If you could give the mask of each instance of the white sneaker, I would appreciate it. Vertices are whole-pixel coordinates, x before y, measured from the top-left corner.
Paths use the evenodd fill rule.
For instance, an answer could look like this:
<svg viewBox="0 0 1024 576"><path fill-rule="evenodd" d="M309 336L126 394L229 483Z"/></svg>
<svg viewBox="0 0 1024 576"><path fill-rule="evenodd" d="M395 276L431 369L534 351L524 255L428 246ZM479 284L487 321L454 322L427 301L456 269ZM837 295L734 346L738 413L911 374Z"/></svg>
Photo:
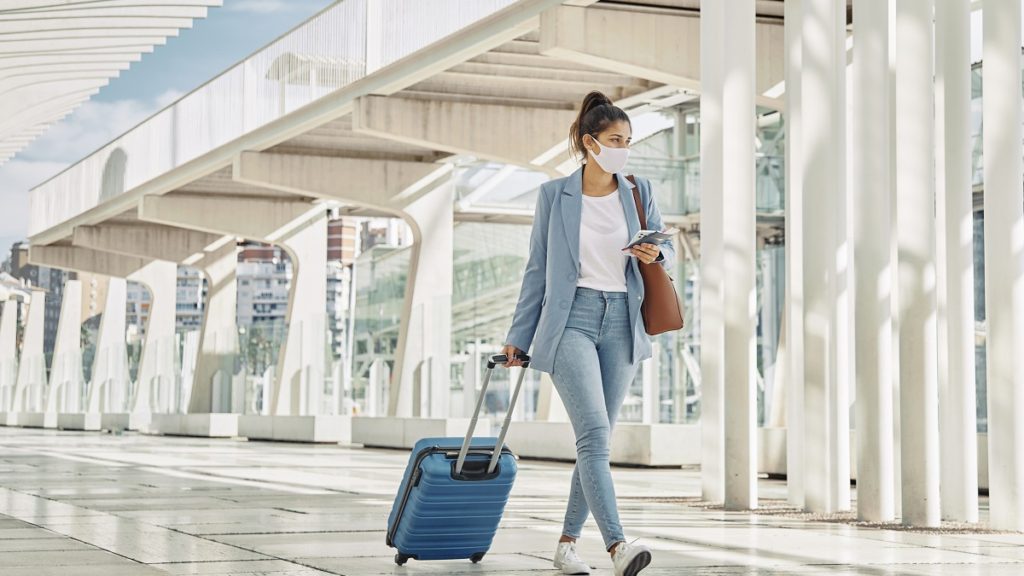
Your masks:
<svg viewBox="0 0 1024 576"><path fill-rule="evenodd" d="M650 549L642 545L633 545L623 542L618 545L612 558L614 567L614 572L615 576L634 576L650 564L652 557Z"/></svg>
<svg viewBox="0 0 1024 576"><path fill-rule="evenodd" d="M570 575L590 575L590 566L583 561L578 556L574 542L559 542L553 562L555 568L561 569L563 574Z"/></svg>

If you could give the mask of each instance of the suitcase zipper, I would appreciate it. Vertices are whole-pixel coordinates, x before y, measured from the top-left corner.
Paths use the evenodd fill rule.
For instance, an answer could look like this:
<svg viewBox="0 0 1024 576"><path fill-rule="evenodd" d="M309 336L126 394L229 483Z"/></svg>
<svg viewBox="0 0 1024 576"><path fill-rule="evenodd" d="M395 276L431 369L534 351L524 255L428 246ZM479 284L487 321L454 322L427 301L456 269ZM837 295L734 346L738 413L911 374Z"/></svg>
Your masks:
<svg viewBox="0 0 1024 576"><path fill-rule="evenodd" d="M436 445L431 447L422 449L417 456L414 463L413 472L407 483L402 499L397 512L394 523L386 535L386 543L389 547L393 547L393 538L396 533L412 490L418 483L421 472L420 466L426 457L435 452L446 452L451 451L451 448L443 448ZM476 447L470 449L468 453L485 454L489 454L493 453L494 447ZM511 454L511 450L507 446L503 446L501 452Z"/></svg>

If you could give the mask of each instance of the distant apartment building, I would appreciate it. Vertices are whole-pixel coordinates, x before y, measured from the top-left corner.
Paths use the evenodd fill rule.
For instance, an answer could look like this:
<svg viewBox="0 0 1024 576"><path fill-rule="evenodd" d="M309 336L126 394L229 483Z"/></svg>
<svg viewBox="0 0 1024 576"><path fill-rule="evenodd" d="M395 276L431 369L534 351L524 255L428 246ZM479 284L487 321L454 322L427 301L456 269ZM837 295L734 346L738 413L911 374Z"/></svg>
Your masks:
<svg viewBox="0 0 1024 576"><path fill-rule="evenodd" d="M176 331L181 332L196 331L200 329L202 321L203 306L205 294L204 279L202 275L197 269L185 266L178 266L177 273L176 300Z"/></svg>

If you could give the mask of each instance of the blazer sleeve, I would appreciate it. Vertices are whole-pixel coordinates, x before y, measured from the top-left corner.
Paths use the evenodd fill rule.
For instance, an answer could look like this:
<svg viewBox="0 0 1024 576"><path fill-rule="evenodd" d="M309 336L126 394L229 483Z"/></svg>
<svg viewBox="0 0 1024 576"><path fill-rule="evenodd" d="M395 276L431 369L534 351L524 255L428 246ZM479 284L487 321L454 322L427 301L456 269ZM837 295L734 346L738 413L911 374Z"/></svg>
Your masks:
<svg viewBox="0 0 1024 576"><path fill-rule="evenodd" d="M543 296L545 292L548 231L552 200L546 186L542 186L537 199L530 241L528 261L524 272L520 294L511 325L505 342L525 352L529 351L537 328L541 312Z"/></svg>
<svg viewBox="0 0 1024 576"><path fill-rule="evenodd" d="M646 191L646 201L645 212L647 216L647 220L648 228L654 230L662 230L664 227L664 222L653 193L649 180L645 179L639 179ZM661 263L666 270L671 270L674 266L676 259L676 250L674 246L674 242L670 240L660 245L661 252L655 262Z"/></svg>

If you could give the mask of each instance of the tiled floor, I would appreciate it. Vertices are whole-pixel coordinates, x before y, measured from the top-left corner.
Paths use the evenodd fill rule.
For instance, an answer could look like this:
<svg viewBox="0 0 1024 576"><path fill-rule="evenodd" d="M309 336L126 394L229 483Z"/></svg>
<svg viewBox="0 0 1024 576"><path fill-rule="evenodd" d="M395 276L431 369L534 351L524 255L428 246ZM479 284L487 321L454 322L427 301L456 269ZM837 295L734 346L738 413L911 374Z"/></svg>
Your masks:
<svg viewBox="0 0 1024 576"><path fill-rule="evenodd" d="M384 541L386 520L407 456L406 452L305 445L28 430L0 428L0 576L105 576L169 574L309 576L327 574L358 575L399 574L557 574L549 564L558 533L571 470L566 464L524 461L501 529L488 556L477 566L466 561L410 563L399 568ZM699 495L697 471L614 469L627 537L639 537L655 550L654 562L642 575L900 575L1023 575L1024 534L941 535L868 529L839 524L812 523L785 517L722 512L656 500ZM597 569L594 574L612 574L595 525L590 523L580 544L582 553ZM767 498L784 497L783 483L763 480L760 493Z"/></svg>

